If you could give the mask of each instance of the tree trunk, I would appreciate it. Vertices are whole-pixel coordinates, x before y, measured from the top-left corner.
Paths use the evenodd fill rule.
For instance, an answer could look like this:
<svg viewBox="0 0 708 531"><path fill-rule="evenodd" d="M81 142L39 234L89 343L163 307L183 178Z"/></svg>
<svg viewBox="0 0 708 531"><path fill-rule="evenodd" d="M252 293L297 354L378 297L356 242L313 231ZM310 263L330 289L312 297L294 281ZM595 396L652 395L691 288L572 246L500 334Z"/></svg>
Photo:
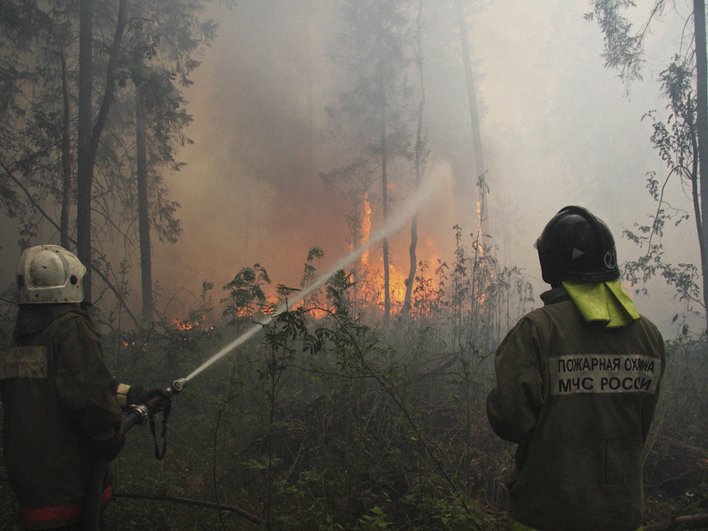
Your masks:
<svg viewBox="0 0 708 531"><path fill-rule="evenodd" d="M91 207L92 167L89 154L90 148L92 120L92 36L94 4L94 0L80 0L80 7L79 68L78 139L77 211L77 256L88 269L84 278L84 300L91 302Z"/></svg>
<svg viewBox="0 0 708 531"><path fill-rule="evenodd" d="M386 99L385 86L383 72L383 65L380 65L381 114L381 124L380 143L382 167L381 171L382 189L382 223L385 228L388 218L388 180L387 169L388 163L387 140L386 113ZM390 281L389 258L389 252L388 237L382 239L384 279L384 321L388 324L390 317Z"/></svg>
<svg viewBox="0 0 708 531"><path fill-rule="evenodd" d="M77 256L87 268L87 273L84 279L84 300L91 302L91 214L93 174L101 134L107 122L116 82L115 76L123 34L126 24L126 0L120 0L118 8L116 27L109 54L104 91L95 124L92 128L92 106L91 97L93 72L92 55L92 33L94 4L93 0L81 0L80 11L79 105L78 177L77 182Z"/></svg>
<svg viewBox="0 0 708 531"><path fill-rule="evenodd" d="M60 218L60 242L63 248L69 249L70 238L69 235L69 226L72 186L71 172L70 109L70 103L65 53L62 46L61 53L62 90L63 106L62 135L61 144L62 172L62 194Z"/></svg>
<svg viewBox="0 0 708 531"><path fill-rule="evenodd" d="M308 156L307 165L308 171L314 171L316 167L315 117L314 73L315 71L312 49L313 45L313 35L316 35L316 27L311 17L306 17L305 34L306 67L305 71L307 86L307 97L308 143L307 150ZM314 7L309 0L307 0L305 7L307 12L312 12Z"/></svg>
<svg viewBox="0 0 708 531"><path fill-rule="evenodd" d="M143 99L141 86L136 86L136 148L137 170L138 214L140 249L141 279L142 307L142 317L147 322L151 322L153 315L153 302L151 268L151 256L149 210L148 193L148 174L146 157L145 122Z"/></svg>
<svg viewBox="0 0 708 531"><path fill-rule="evenodd" d="M476 172L475 181L478 182L484 179L485 167L484 163L476 93L471 63L468 35L463 6L461 0L456 0L455 4L457 13L466 84L470 122L473 142L473 153ZM485 220L486 196L486 186L479 186L479 204L475 209L478 219L478 241L484 233L483 224Z"/></svg>
<svg viewBox="0 0 708 531"><path fill-rule="evenodd" d="M423 71L423 62L421 36L422 20L422 0L418 4L417 29L417 51L416 64L419 76L420 97L417 114L417 124L415 154L415 187L417 188L422 180L426 146L423 132L424 119L425 97ZM406 317L410 316L412 292L417 268L417 241L418 217L416 213L411 220L409 254L409 272L406 281L406 289L401 314Z"/></svg>
<svg viewBox="0 0 708 531"><path fill-rule="evenodd" d="M388 237L385 237L382 242L384 278L384 320L388 323L390 316L390 308L391 304L390 295L390 279L389 256L389 250ZM383 225L385 228L388 217L388 189L386 137L386 127L384 123L383 127L381 140L382 158L382 183Z"/></svg>
<svg viewBox="0 0 708 531"><path fill-rule="evenodd" d="M703 297L706 320L706 330L708 330L708 242L705 228L708 227L708 73L706 43L706 31L705 0L694 0L694 13L697 86L697 128L699 159L699 172L701 196L701 225L702 229L700 234L701 242L701 265L703 281Z"/></svg>

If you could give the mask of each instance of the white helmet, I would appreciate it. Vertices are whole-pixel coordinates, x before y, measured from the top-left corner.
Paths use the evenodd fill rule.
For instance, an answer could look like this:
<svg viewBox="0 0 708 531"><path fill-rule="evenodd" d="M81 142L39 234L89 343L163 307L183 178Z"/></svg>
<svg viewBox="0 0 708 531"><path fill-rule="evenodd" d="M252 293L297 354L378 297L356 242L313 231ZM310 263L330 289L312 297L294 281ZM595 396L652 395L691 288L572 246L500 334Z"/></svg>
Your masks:
<svg viewBox="0 0 708 531"><path fill-rule="evenodd" d="M83 292L82 281L86 271L85 267L74 254L57 245L41 245L26 249L21 255L17 270L18 292L17 296L18 304L67 303L77 303L83 301Z"/></svg>

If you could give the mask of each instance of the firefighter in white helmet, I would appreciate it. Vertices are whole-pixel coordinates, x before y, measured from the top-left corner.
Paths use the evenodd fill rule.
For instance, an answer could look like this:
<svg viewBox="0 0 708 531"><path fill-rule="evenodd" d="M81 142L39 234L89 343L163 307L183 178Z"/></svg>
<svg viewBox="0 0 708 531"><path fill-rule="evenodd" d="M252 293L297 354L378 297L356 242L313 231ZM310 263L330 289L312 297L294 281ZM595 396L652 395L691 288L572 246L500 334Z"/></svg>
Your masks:
<svg viewBox="0 0 708 531"><path fill-rule="evenodd" d="M110 471L105 464L116 456L124 444L124 435L121 430L122 410L132 403L140 403L160 390L154 389L147 391L121 384L117 386L103 362L100 341L87 313L79 306L83 299L82 281L87 269L74 254L57 245L42 245L26 249L21 255L17 271L19 309L11 348L0 355L0 388L4 412L3 439L5 464L10 482L21 506L26 529L48 529L73 528L86 518L83 505L96 462L104 463L100 505L105 506L112 494Z"/></svg>

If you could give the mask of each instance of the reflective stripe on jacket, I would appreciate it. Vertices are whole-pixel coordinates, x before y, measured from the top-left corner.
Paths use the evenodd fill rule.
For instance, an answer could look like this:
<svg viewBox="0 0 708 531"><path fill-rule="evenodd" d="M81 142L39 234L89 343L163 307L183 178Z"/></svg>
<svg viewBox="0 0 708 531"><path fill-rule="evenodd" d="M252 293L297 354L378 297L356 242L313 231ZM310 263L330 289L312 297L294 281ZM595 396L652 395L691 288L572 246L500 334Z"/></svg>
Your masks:
<svg viewBox="0 0 708 531"><path fill-rule="evenodd" d="M509 510L512 518L530 527L545 531L562 530L635 530L642 524L642 452L654 412L664 367L664 342L657 328L644 316L625 327L608 329L601 323L586 323L564 290L558 287L542 295L545 306L529 313L511 330L497 350L495 362L497 386L487 398L487 413L491 426L500 437L518 444L514 468L509 483Z"/></svg>
<svg viewBox="0 0 708 531"><path fill-rule="evenodd" d="M72 523L77 521L82 517L84 501L76 503L34 508L24 507L21 508L23 519L31 529L35 527L40 529L47 525L54 527L58 523ZM103 491L100 501L101 506L106 505L112 497L112 486L108 485Z"/></svg>

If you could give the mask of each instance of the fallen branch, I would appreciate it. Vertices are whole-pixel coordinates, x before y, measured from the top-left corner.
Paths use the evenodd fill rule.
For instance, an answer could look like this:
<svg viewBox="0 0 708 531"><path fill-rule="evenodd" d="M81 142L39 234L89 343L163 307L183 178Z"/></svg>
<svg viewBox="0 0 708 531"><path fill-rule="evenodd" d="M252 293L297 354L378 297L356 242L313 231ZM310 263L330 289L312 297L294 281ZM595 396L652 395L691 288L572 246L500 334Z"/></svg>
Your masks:
<svg viewBox="0 0 708 531"><path fill-rule="evenodd" d="M181 504L221 510L237 514L245 519L257 524L264 523L261 518L235 506L219 504L212 502L162 495L138 494L132 494L120 492L115 492L114 497L118 498L143 499L157 501L163 501Z"/></svg>
<svg viewBox="0 0 708 531"><path fill-rule="evenodd" d="M699 514L697 515L691 515L679 516L664 522L642 527L643 531L669 531L677 529L705 529L708 525L708 514Z"/></svg>
<svg viewBox="0 0 708 531"><path fill-rule="evenodd" d="M656 444L662 445L661 453L665 453L671 451L671 454L680 457L701 470L708 471L708 449L690 445L678 439L666 436L658 436Z"/></svg>

